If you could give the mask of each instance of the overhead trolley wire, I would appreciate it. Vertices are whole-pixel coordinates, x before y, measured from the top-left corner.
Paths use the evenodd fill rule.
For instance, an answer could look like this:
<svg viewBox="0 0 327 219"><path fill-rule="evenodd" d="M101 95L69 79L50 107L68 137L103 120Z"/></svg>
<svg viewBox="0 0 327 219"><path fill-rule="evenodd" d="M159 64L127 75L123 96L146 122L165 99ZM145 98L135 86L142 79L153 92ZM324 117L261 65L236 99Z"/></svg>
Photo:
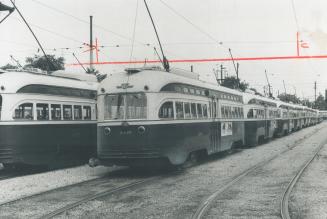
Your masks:
<svg viewBox="0 0 327 219"><path fill-rule="evenodd" d="M36 28L52 34L68 40L73 41L80 44L81 43L85 43L81 41L71 37L67 36L64 35L54 31L48 29L43 27L30 22L29 23L30 25ZM19 21L21 20L18 17L14 16L11 17Z"/></svg>
<svg viewBox="0 0 327 219"><path fill-rule="evenodd" d="M298 32L300 30L299 25L298 19L295 7L294 0L290 0L291 2L292 9L295 22L297 29Z"/></svg>
<svg viewBox="0 0 327 219"><path fill-rule="evenodd" d="M180 17L196 29L205 35L212 40L219 44L222 44L222 42L217 40L216 38L211 35L195 24L187 18L172 7L165 2L161 0L159 0L160 2L174 13L178 16Z"/></svg>
<svg viewBox="0 0 327 219"><path fill-rule="evenodd" d="M88 24L89 24L89 21L85 20L73 15L68 13L64 11L49 5L37 0L30 0L32 1L47 8L67 16L72 18L83 23ZM129 37L122 34L116 32L104 27L97 24L93 24L94 27L101 29L112 34L116 36L124 39L129 41L133 41L133 39ZM136 41L140 44L146 45L146 43L138 41Z"/></svg>

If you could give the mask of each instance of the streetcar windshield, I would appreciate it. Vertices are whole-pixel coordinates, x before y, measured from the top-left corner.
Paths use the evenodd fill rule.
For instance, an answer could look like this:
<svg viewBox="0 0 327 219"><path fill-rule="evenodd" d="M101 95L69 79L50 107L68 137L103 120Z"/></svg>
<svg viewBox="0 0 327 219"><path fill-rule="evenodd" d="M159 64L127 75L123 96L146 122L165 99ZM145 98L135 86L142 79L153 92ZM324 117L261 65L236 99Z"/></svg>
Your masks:
<svg viewBox="0 0 327 219"><path fill-rule="evenodd" d="M147 104L147 102L146 97L144 93L132 93L128 94L119 94L109 95L105 96L104 107L104 119L109 120L135 119L142 119L146 118Z"/></svg>

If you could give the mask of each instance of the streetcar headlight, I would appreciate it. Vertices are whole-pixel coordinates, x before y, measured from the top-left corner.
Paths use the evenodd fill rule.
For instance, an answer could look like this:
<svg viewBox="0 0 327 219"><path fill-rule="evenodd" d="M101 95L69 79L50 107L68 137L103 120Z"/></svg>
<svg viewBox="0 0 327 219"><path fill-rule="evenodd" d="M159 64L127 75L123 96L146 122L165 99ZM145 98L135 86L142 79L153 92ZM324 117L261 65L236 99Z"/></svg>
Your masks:
<svg viewBox="0 0 327 219"><path fill-rule="evenodd" d="M111 129L109 127L105 127L104 129L104 133L105 135L109 135L111 133Z"/></svg>
<svg viewBox="0 0 327 219"><path fill-rule="evenodd" d="M140 134L144 134L145 132L145 127L143 126L139 126L137 129L138 133Z"/></svg>

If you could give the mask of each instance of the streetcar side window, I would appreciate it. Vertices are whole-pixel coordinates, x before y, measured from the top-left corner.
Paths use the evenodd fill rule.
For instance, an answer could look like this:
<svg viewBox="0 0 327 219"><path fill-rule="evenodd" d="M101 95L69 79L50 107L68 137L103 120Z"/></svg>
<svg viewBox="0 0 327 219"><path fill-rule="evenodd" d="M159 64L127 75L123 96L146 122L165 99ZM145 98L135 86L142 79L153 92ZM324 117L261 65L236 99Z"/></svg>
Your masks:
<svg viewBox="0 0 327 219"><path fill-rule="evenodd" d="M225 113L225 118L229 118L230 116L230 114L229 107L227 106L224 107Z"/></svg>
<svg viewBox="0 0 327 219"><path fill-rule="evenodd" d="M217 103L215 100L213 103L213 115L216 119L219 115L219 110L217 104Z"/></svg>
<svg viewBox="0 0 327 219"><path fill-rule="evenodd" d="M182 119L184 118L184 114L183 103L181 102L175 102L176 116L177 119Z"/></svg>
<svg viewBox="0 0 327 219"><path fill-rule="evenodd" d="M20 105L15 109L13 118L16 119L20 119L33 120L33 103L24 103Z"/></svg>
<svg viewBox="0 0 327 219"><path fill-rule="evenodd" d="M190 119L191 118L191 114L190 103L184 103L185 117L186 119Z"/></svg>
<svg viewBox="0 0 327 219"><path fill-rule="evenodd" d="M91 106L83 106L83 119L86 120L91 120Z"/></svg>
<svg viewBox="0 0 327 219"><path fill-rule="evenodd" d="M199 118L203 118L202 109L202 105L198 103L197 106L198 119Z"/></svg>
<svg viewBox="0 0 327 219"><path fill-rule="evenodd" d="M209 117L215 118L214 117L212 111L212 107L213 109L212 104L213 106L212 102L209 102L209 109L208 107L209 113Z"/></svg>
<svg viewBox="0 0 327 219"><path fill-rule="evenodd" d="M166 102L163 104L162 105L159 110L159 118L166 119L174 119L174 113L173 106L173 102L169 101L170 102Z"/></svg>
<svg viewBox="0 0 327 219"><path fill-rule="evenodd" d="M247 118L253 118L254 117L254 113L253 109L251 109L248 111Z"/></svg>
<svg viewBox="0 0 327 219"><path fill-rule="evenodd" d="M196 105L195 103L191 103L191 114L193 119L196 119L197 118Z"/></svg>
<svg viewBox="0 0 327 219"><path fill-rule="evenodd" d="M82 120L82 106L78 105L74 105L74 120Z"/></svg>
<svg viewBox="0 0 327 219"><path fill-rule="evenodd" d="M70 105L63 105L63 119L66 120L72 120L72 106Z"/></svg>
<svg viewBox="0 0 327 219"><path fill-rule="evenodd" d="M225 108L223 105L220 110L221 110L221 118L225 118L226 117L225 114Z"/></svg>
<svg viewBox="0 0 327 219"><path fill-rule="evenodd" d="M42 103L38 103L36 104L37 116L37 120L49 120L49 104Z"/></svg>
<svg viewBox="0 0 327 219"><path fill-rule="evenodd" d="M61 105L59 104L51 104L51 119L54 120L61 120Z"/></svg>
<svg viewBox="0 0 327 219"><path fill-rule="evenodd" d="M204 118L208 118L208 113L207 108L208 110L207 104L203 104L202 106L203 112L203 116Z"/></svg>
<svg viewBox="0 0 327 219"><path fill-rule="evenodd" d="M237 118L241 118L241 108L239 107L235 108L237 109Z"/></svg>
<svg viewBox="0 0 327 219"><path fill-rule="evenodd" d="M236 116L236 108L235 107L231 107L231 118L236 118L237 114Z"/></svg>

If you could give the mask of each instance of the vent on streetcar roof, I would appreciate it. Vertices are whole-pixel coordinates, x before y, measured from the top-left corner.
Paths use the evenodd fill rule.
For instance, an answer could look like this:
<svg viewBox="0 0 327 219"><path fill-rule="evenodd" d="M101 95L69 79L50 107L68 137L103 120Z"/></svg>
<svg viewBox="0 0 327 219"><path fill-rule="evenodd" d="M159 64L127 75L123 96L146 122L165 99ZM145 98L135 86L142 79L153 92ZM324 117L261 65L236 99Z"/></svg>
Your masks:
<svg viewBox="0 0 327 219"><path fill-rule="evenodd" d="M158 71L162 70L162 68L158 66L145 66L147 67L135 68L126 68L125 71L129 74L133 74L138 73L145 70L158 70Z"/></svg>
<svg viewBox="0 0 327 219"><path fill-rule="evenodd" d="M134 74L139 72L142 71L141 69L137 68L126 68L125 71L129 74Z"/></svg>
<svg viewBox="0 0 327 219"><path fill-rule="evenodd" d="M62 77L72 79L83 81L92 82L97 82L97 78L96 75L91 74L79 73L67 72L62 70L58 70L51 73L51 76Z"/></svg>

